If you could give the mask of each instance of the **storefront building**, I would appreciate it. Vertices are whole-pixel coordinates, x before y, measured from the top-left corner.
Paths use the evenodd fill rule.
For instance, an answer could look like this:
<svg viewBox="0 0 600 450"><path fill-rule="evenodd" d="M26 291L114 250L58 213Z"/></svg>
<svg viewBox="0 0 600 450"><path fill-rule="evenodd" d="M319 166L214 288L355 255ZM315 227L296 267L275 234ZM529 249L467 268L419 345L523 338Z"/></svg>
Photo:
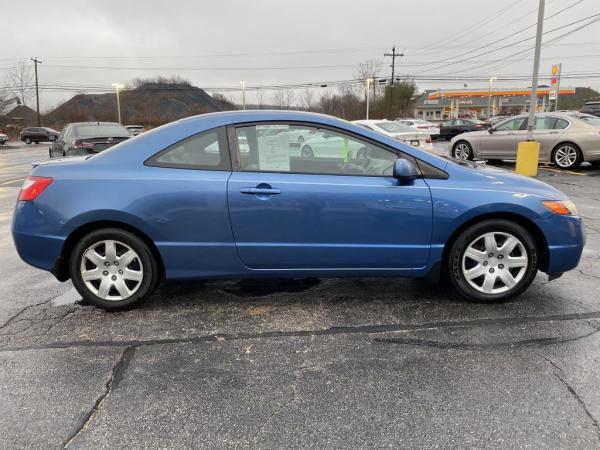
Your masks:
<svg viewBox="0 0 600 450"><path fill-rule="evenodd" d="M490 92L487 88L482 89L463 89L459 90L451 89L427 90L417 99L414 109L414 117L433 121L459 117L464 118L475 118L486 117L490 115L512 115L524 113L529 110L530 98L531 93L530 88L495 88ZM538 97L537 111L541 112L549 110L554 102L549 100L550 90L549 86L540 86L537 91ZM575 94L575 88L561 86L559 96Z"/></svg>

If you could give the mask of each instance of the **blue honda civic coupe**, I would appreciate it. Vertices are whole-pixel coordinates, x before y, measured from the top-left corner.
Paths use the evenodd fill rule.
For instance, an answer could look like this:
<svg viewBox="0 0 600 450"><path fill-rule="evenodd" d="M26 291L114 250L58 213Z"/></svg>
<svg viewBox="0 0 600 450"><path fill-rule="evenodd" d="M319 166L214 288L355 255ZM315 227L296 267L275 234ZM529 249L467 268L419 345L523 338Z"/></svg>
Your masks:
<svg viewBox="0 0 600 450"><path fill-rule="evenodd" d="M573 203L563 193L539 181L475 163L442 158L345 121L319 114L277 111L236 111L191 117L157 128L99 153L37 162L22 188L15 210L12 233L19 254L25 262L53 273L59 281L70 279L85 300L106 310L129 307L149 297L163 279L204 279L264 277L327 277L376 276L449 278L458 292L470 300L488 302L504 300L524 292L540 269L552 279L577 266L585 241L584 227Z"/></svg>

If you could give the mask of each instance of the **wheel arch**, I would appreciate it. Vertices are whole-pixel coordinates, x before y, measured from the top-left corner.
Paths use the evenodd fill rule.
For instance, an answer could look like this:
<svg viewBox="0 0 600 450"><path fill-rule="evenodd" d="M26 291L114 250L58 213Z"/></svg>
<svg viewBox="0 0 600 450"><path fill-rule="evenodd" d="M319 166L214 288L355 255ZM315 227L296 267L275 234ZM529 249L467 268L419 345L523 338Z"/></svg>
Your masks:
<svg viewBox="0 0 600 450"><path fill-rule="evenodd" d="M103 228L118 228L129 232L135 235L144 241L152 253L156 260L159 270L160 277L163 278L165 273L165 267L160 252L150 237L138 228L124 222L113 220L99 220L82 224L73 230L68 236L63 245L60 257L58 259L52 272L60 282L70 279L69 264L70 255L78 240L90 232Z"/></svg>
<svg viewBox="0 0 600 450"><path fill-rule="evenodd" d="M501 219L512 221L524 227L532 235L539 255L539 269L545 271L548 266L548 246L543 231L530 219L520 214L507 212L493 212L478 215L470 218L458 226L452 233L445 243L442 255L442 263L444 267L448 259L448 254L452 246L461 233L469 227L475 224L486 220Z"/></svg>

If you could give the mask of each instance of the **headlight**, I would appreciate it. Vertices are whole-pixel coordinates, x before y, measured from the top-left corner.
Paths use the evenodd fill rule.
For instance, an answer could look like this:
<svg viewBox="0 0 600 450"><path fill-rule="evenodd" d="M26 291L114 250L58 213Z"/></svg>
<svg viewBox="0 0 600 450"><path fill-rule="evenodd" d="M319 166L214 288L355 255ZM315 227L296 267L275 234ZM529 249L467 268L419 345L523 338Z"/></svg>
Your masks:
<svg viewBox="0 0 600 450"><path fill-rule="evenodd" d="M553 213L561 215L574 216L578 214L577 209L574 203L570 200L566 200L562 201L542 201L542 205Z"/></svg>

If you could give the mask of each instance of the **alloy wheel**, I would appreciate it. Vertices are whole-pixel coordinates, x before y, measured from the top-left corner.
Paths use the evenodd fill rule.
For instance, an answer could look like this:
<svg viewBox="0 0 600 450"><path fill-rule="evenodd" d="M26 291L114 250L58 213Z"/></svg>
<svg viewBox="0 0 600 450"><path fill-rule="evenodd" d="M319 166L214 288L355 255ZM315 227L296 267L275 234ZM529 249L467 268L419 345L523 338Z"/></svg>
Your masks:
<svg viewBox="0 0 600 450"><path fill-rule="evenodd" d="M82 256L80 266L81 277L89 291L104 300L113 301L120 301L129 298L140 288L144 275L144 269L139 255L129 246L121 242L113 240L103 240L92 245L85 250Z"/></svg>
<svg viewBox="0 0 600 450"><path fill-rule="evenodd" d="M523 242L512 234L505 232L487 232L474 239L466 249L463 255L461 267L463 276L472 288L484 294L498 294L506 292L514 288L523 278L527 270L529 259Z"/></svg>
<svg viewBox="0 0 600 450"><path fill-rule="evenodd" d="M569 168L573 166L577 160L577 149L570 145L563 145L556 150L554 158L555 162L559 167L564 168Z"/></svg>
<svg viewBox="0 0 600 450"><path fill-rule="evenodd" d="M454 154L455 158L463 160L467 160L470 159L470 154L471 150L468 144L462 142L458 144L457 144L454 149Z"/></svg>

